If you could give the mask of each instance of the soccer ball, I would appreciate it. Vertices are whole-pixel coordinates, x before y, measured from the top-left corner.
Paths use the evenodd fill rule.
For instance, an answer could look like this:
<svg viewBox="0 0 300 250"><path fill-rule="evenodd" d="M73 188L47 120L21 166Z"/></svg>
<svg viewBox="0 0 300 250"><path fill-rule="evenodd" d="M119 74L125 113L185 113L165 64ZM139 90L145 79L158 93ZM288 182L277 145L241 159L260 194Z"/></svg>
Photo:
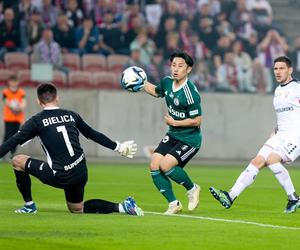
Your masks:
<svg viewBox="0 0 300 250"><path fill-rule="evenodd" d="M147 79L147 76L144 70L143 69L136 66L132 66L127 68L123 71L120 84L125 89L132 92L137 92L143 89L145 83Z"/></svg>

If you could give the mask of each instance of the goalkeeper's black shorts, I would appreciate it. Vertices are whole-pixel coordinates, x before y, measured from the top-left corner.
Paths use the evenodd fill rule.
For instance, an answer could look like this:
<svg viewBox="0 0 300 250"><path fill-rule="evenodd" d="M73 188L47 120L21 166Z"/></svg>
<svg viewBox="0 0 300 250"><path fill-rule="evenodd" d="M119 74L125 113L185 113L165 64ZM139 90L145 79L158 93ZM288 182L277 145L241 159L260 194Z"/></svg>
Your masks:
<svg viewBox="0 0 300 250"><path fill-rule="evenodd" d="M84 192L84 188L88 178L86 165L84 161L76 166L76 167L67 171L62 172L58 171L54 171L53 168L55 169L55 166L50 167L47 162L36 159L30 158L26 161L25 168L25 172L36 177L43 183L57 188L64 189L65 193L65 197L68 202L78 203L83 201Z"/></svg>

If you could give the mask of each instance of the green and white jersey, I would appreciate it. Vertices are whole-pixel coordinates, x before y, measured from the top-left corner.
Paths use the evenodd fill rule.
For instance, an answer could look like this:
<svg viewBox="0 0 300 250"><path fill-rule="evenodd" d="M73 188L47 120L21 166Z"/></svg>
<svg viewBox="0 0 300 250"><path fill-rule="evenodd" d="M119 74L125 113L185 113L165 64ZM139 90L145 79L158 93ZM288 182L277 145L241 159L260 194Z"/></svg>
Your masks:
<svg viewBox="0 0 300 250"><path fill-rule="evenodd" d="M175 120L183 120L189 118L194 118L202 115L202 111L200 103L201 101L200 95L196 87L193 82L188 79L178 89L174 89L173 79L169 76L162 79L160 83L155 90L159 97L164 97L168 108L168 112L171 117ZM202 136L201 131L199 127L177 127L169 126L168 134L176 139L185 143L190 146L198 148L201 146Z"/></svg>

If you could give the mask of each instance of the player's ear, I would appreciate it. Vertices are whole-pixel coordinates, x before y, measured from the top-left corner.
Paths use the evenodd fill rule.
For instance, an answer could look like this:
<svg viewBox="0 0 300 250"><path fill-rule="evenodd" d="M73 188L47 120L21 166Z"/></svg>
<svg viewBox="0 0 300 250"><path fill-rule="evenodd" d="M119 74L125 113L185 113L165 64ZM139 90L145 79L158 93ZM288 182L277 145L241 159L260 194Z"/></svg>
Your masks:
<svg viewBox="0 0 300 250"><path fill-rule="evenodd" d="M37 104L41 106L41 103L39 99L37 98L36 100Z"/></svg>
<svg viewBox="0 0 300 250"><path fill-rule="evenodd" d="M56 102L59 102L60 99L58 95L56 97Z"/></svg>
<svg viewBox="0 0 300 250"><path fill-rule="evenodd" d="M188 66L187 71L188 75L191 71L192 69L192 67Z"/></svg>
<svg viewBox="0 0 300 250"><path fill-rule="evenodd" d="M293 67L290 67L289 69L289 73L292 74L293 72Z"/></svg>

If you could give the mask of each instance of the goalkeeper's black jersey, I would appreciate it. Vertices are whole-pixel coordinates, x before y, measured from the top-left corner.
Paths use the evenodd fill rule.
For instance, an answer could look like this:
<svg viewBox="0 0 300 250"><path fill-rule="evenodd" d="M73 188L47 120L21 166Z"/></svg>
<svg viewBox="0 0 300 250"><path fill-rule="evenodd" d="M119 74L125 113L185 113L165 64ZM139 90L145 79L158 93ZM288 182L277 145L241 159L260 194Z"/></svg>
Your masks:
<svg viewBox="0 0 300 250"><path fill-rule="evenodd" d="M80 144L79 137L79 131L87 138L92 140L108 148L113 149L116 147L116 143L111 140L103 134L98 132L93 129L82 119L80 115L75 112L55 107L51 109L45 109L41 112L33 116L28 120L24 124L17 133L3 144L0 148L0 158L4 155L12 148L19 144L20 145L37 136L40 138L43 149L46 153L48 165L56 171L67 171L75 166L83 160L84 156L83 150Z"/></svg>

